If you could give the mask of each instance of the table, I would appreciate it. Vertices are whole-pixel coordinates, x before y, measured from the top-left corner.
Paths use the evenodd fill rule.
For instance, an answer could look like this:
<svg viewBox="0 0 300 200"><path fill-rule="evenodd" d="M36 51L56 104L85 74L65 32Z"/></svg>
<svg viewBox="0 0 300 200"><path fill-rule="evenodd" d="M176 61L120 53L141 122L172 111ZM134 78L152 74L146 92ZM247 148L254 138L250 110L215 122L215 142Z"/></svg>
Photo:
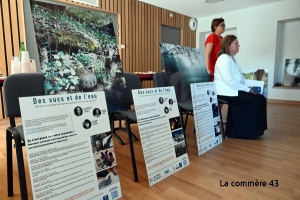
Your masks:
<svg viewBox="0 0 300 200"><path fill-rule="evenodd" d="M148 73L150 74L144 73L139 73L136 75L138 75L141 81L141 82L145 80L153 80L153 77L154 73Z"/></svg>

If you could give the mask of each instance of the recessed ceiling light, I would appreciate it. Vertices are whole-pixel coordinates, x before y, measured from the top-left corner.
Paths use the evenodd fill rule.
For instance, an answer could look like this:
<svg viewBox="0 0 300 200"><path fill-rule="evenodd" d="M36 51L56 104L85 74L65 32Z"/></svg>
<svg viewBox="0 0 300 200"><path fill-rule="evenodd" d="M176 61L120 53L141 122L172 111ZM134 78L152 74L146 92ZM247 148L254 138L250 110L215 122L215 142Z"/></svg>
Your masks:
<svg viewBox="0 0 300 200"><path fill-rule="evenodd" d="M225 0L205 0L206 3L215 3L220 2Z"/></svg>

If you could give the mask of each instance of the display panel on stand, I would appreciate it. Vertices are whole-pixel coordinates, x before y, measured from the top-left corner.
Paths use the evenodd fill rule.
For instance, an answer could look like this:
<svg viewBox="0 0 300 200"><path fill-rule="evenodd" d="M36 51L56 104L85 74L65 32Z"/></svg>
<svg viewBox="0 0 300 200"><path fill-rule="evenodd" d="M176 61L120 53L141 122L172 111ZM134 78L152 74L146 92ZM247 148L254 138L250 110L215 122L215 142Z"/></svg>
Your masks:
<svg viewBox="0 0 300 200"><path fill-rule="evenodd" d="M110 130L107 108L104 92L94 92L90 93L68 94L41 96L20 98L20 105L22 116L22 120L24 131L24 137L27 148L27 154L32 190L34 199L80 199L84 200L89 199L116 199L122 196L119 179L118 170L112 137Z"/></svg>
<svg viewBox="0 0 300 200"><path fill-rule="evenodd" d="M161 88L155 88L132 90L133 97L141 140L148 177L149 185L151 186L190 164L187 153L187 148L184 131L182 125L179 113L174 87L163 87Z"/></svg>

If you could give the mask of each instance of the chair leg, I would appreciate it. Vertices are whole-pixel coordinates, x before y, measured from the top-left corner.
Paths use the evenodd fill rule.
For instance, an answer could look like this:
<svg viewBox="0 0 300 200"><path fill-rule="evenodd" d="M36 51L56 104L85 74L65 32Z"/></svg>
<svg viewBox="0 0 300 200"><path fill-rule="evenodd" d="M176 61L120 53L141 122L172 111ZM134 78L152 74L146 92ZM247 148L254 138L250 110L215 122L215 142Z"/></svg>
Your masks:
<svg viewBox="0 0 300 200"><path fill-rule="evenodd" d="M121 130L127 132L127 125L125 121L125 127L126 128L122 127L121 120L119 120L119 127L115 128L114 129L114 134L116 135L115 131L117 130ZM139 141L138 137L133 133L131 132L132 137L135 141Z"/></svg>
<svg viewBox="0 0 300 200"><path fill-rule="evenodd" d="M15 141L15 145L17 158L18 169L19 177L20 186L21 198L23 200L28 200L27 188L26 183L26 179L24 166L24 162L22 149L21 138L19 134L13 134L13 137Z"/></svg>
<svg viewBox="0 0 300 200"><path fill-rule="evenodd" d="M131 134L132 138L136 141L140 141L139 140L135 134L131 132ZM122 129L125 131L127 131L127 124L125 121L125 125L126 127ZM120 127L122 127L121 124ZM130 127L130 124L129 125Z"/></svg>
<svg viewBox="0 0 300 200"><path fill-rule="evenodd" d="M186 130L187 123L189 114L189 111L186 111L186 117L184 126L184 130Z"/></svg>
<svg viewBox="0 0 300 200"><path fill-rule="evenodd" d="M134 181L137 182L138 182L138 177L136 163L134 150L132 138L131 129L129 123L127 122L128 125L126 127L127 130L129 143L131 156L132 161L132 165L134 177Z"/></svg>
<svg viewBox="0 0 300 200"><path fill-rule="evenodd" d="M186 134L185 134L185 130L183 129L184 139L185 139L185 144L186 144L186 150L188 154L187 142L186 142ZM183 121L183 119L182 119L182 115L180 115L181 121ZM183 127L182 127L183 128Z"/></svg>
<svg viewBox="0 0 300 200"><path fill-rule="evenodd" d="M181 118L182 126L183 130L185 130L185 124L183 120L183 112L181 108L179 108L180 118Z"/></svg>
<svg viewBox="0 0 300 200"><path fill-rule="evenodd" d="M117 139L120 145L124 145L125 144L121 138L115 133L114 122L113 120L110 121L111 127L111 132L113 136Z"/></svg>
<svg viewBox="0 0 300 200"><path fill-rule="evenodd" d="M13 169L12 152L12 137L11 132L7 130L6 135L6 150L7 168L7 187L8 197L10 197L14 195L13 192Z"/></svg>
<svg viewBox="0 0 300 200"><path fill-rule="evenodd" d="M128 134L128 138L130 150L130 154L132 162L132 166L134 177L134 181L137 182L138 182L138 177L136 163L134 149L133 144L131 131L130 124L127 117L123 114L119 114L125 121L128 126L126 126L126 131ZM111 122L112 122L116 121L113 119L115 119L113 114L111 114L109 118ZM111 124L112 128L114 128L113 124L112 126ZM114 131L114 129L111 130Z"/></svg>

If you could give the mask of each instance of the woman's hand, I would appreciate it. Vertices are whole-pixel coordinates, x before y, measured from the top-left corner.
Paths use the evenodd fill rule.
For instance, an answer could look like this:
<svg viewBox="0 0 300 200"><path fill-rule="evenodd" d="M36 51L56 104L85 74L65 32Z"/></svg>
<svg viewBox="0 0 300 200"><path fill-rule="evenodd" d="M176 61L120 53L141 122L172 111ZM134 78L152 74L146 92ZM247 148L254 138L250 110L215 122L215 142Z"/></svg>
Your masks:
<svg viewBox="0 0 300 200"><path fill-rule="evenodd" d="M249 93L256 94L252 89L254 87L250 87Z"/></svg>
<svg viewBox="0 0 300 200"><path fill-rule="evenodd" d="M207 68L207 73L210 75L212 75L212 72L208 69Z"/></svg>

